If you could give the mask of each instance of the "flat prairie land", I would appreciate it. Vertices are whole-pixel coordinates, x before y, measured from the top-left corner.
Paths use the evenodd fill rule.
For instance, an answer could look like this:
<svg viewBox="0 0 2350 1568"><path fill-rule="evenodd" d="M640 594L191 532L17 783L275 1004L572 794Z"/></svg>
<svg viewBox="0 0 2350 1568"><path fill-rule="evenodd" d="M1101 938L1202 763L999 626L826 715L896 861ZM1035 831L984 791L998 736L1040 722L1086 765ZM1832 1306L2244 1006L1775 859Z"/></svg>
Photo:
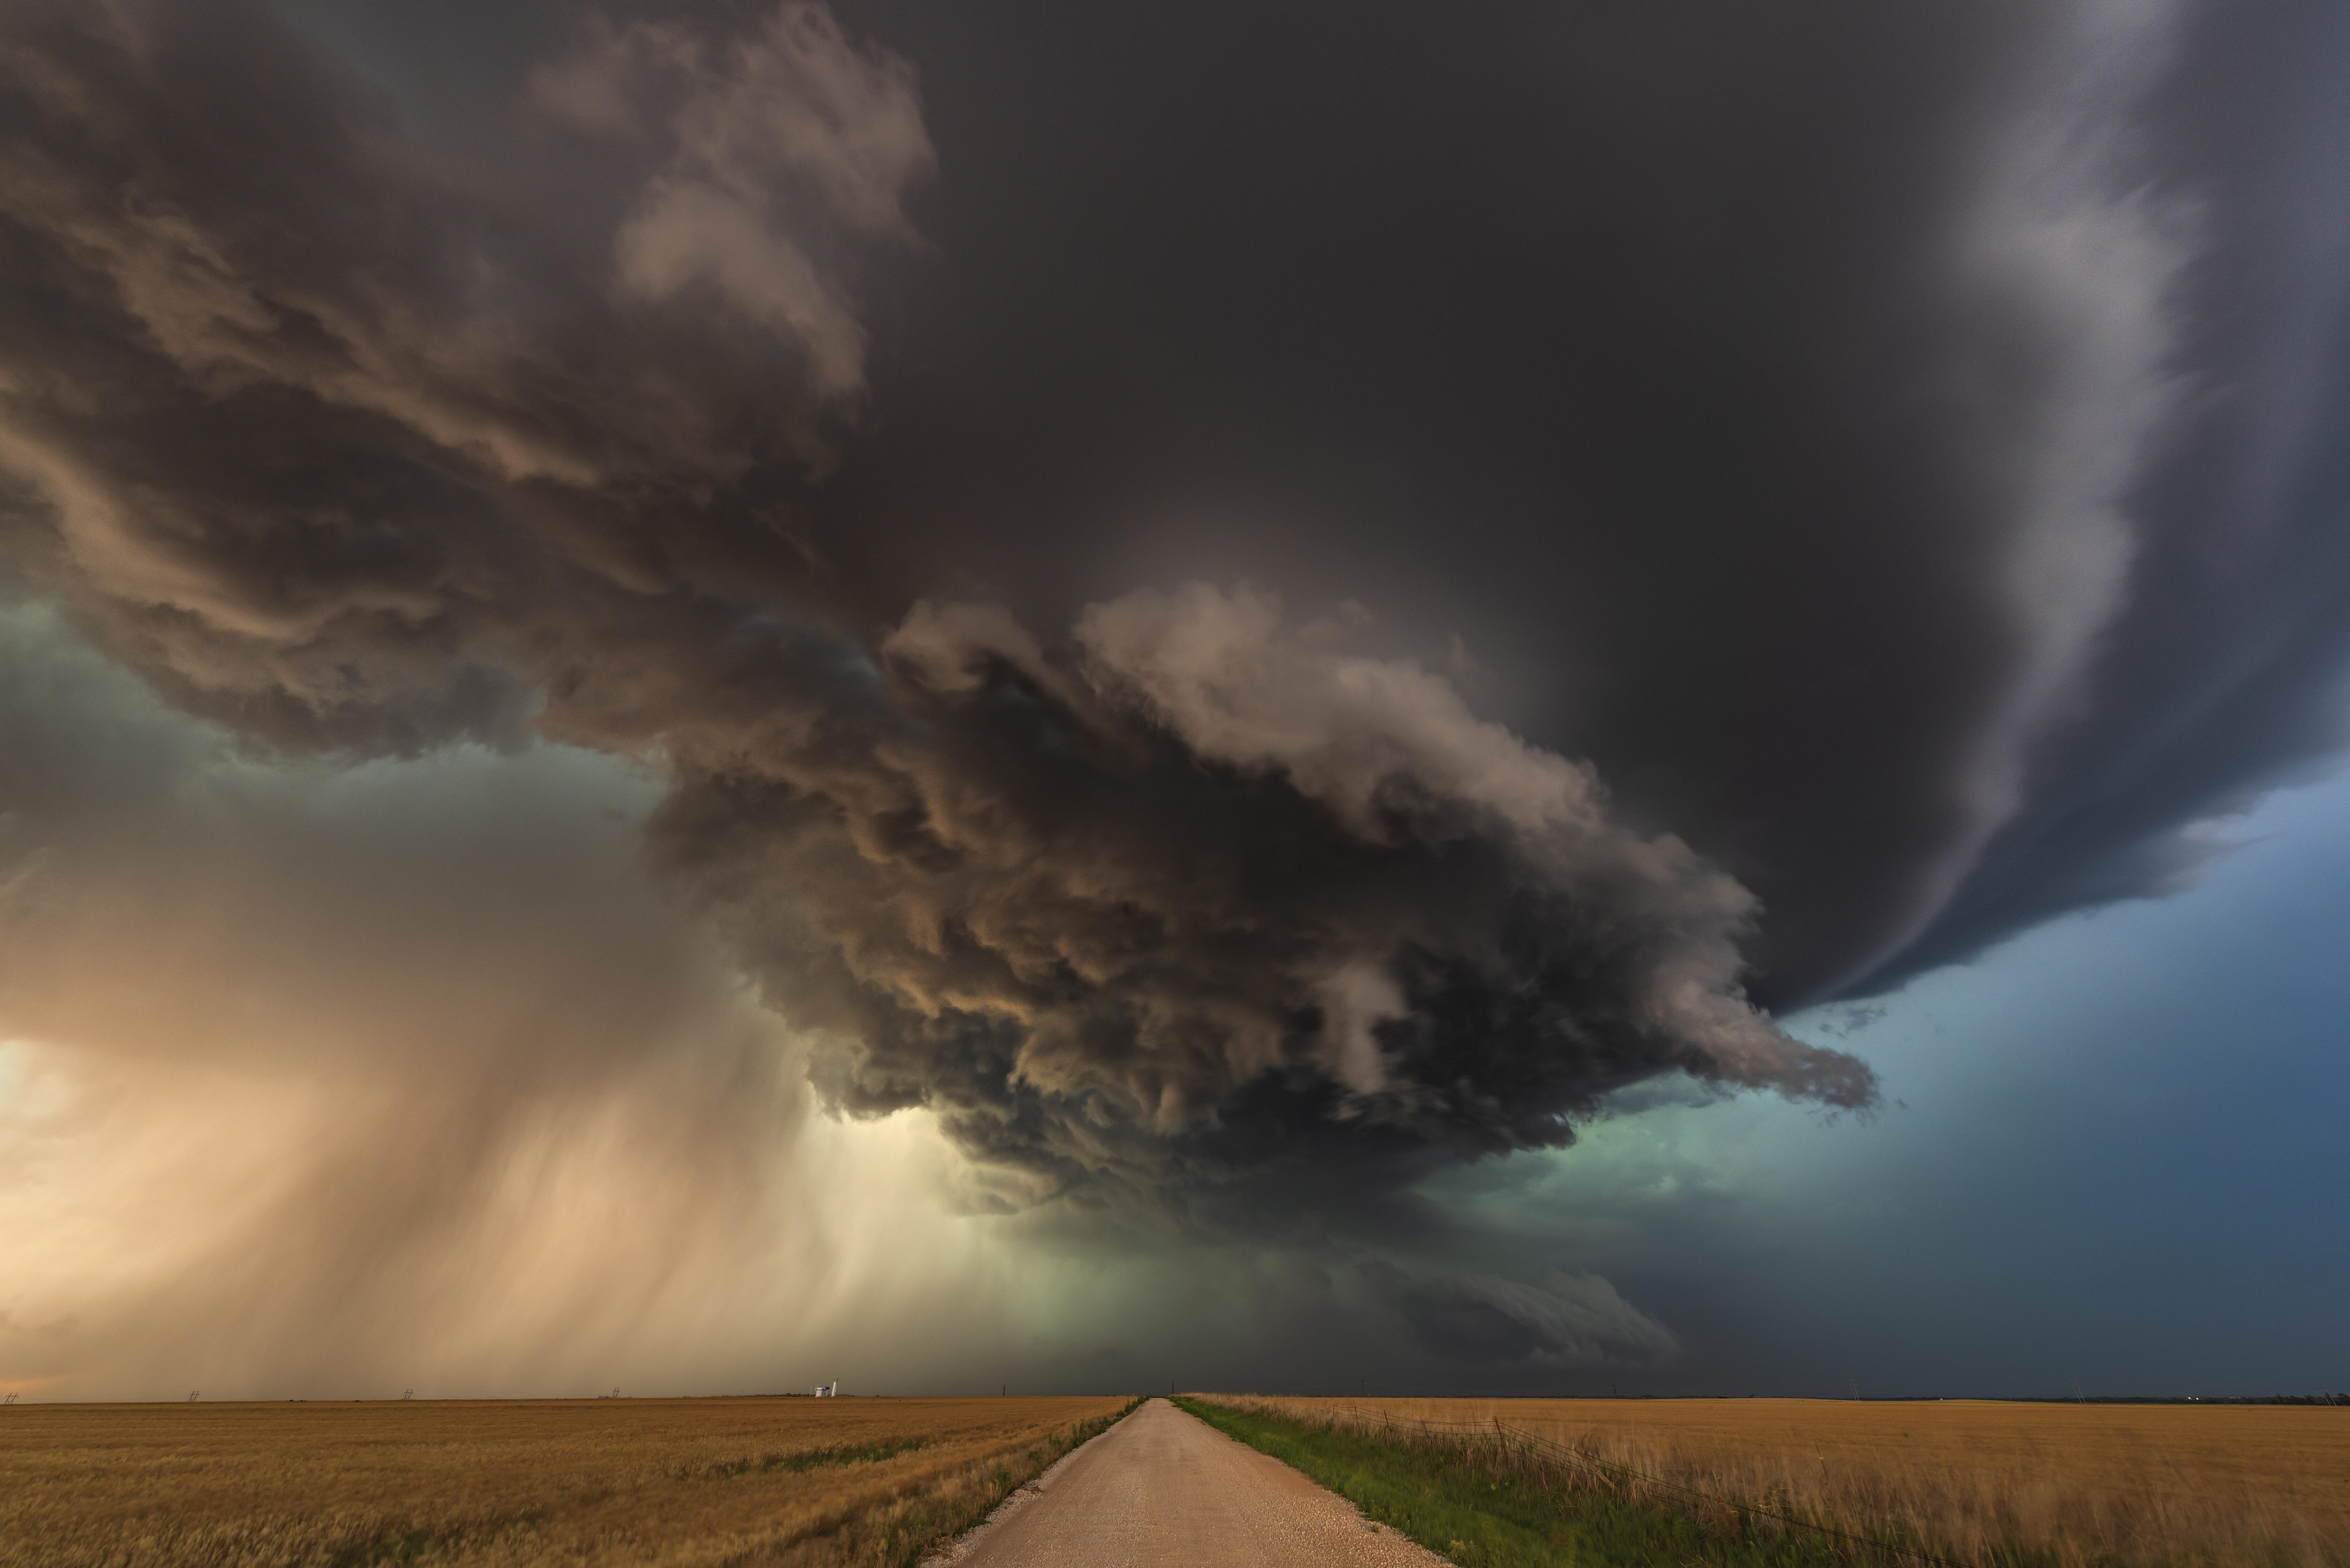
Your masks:
<svg viewBox="0 0 2350 1568"><path fill-rule="evenodd" d="M1873 1402L1782 1399L1596 1400L1320 1399L1219 1396L1219 1399L1313 1419L1340 1418L1347 1409L1375 1410L1400 1422L1510 1427L1674 1485L1752 1502L1783 1499L1798 1512L1873 1533L1899 1533L1972 1562L2017 1547L2061 1563L2350 1563L2350 1408L2285 1406L2112 1406L1968 1401Z"/></svg>
<svg viewBox="0 0 2350 1568"><path fill-rule="evenodd" d="M0 1413L0 1564L350 1568L379 1563L455 1563L506 1568L542 1564L899 1563L941 1532L964 1524L1129 1402L1120 1397L871 1398L843 1397L16 1406Z"/></svg>

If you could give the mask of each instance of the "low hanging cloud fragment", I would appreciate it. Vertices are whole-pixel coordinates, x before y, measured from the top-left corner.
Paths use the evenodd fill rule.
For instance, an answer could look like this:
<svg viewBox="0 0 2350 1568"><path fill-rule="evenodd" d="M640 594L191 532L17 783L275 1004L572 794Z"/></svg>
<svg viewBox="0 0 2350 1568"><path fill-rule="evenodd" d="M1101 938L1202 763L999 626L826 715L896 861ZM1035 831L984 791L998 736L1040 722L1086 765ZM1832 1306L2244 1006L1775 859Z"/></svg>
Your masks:
<svg viewBox="0 0 2350 1568"><path fill-rule="evenodd" d="M1361 1266L1362 1276L1401 1315L1414 1341L1430 1353L1456 1365L1526 1370L1600 1366L1654 1366L1676 1359L1682 1348L1671 1331L1623 1298L1611 1282L1595 1274L1554 1272L1534 1283L1479 1273L1441 1274L1375 1260Z"/></svg>

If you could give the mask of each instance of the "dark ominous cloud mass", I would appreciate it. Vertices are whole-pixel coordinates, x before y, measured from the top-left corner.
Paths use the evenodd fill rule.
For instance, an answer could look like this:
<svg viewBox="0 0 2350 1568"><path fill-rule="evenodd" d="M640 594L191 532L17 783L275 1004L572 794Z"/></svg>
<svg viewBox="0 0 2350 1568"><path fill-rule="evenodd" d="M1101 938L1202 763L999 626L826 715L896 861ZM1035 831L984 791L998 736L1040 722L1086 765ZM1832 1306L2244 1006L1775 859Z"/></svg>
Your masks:
<svg viewBox="0 0 2350 1568"><path fill-rule="evenodd" d="M650 890L576 919L594 974L554 1021L401 1045L371 1025L355 1058L450 1090L481 1130L461 1168L553 1085L598 1092L649 1068L617 1041L724 1034L697 1071L756 1085L785 1145L811 1104L853 1120L920 1108L987 1173L979 1207L1067 1206L1225 1235L1300 1234L1382 1205L1388 1237L1434 1222L1399 1195L1458 1161L1568 1144L1642 1085L1669 1096L1762 1090L1828 1110L1874 1111L1877 1075L1857 1056L1787 1033L1776 1018L1808 1004L1884 993L2064 914L2190 885L2216 850L2210 825L2333 760L2344 743L2350 532L2340 527L2350 18L2320 3L963 6L25 0L0 18L0 567L18 615L0 758L0 886L52 935L130 874L97 847L137 824L244 864L252 924L302 881L256 845L326 831L256 780L315 781L453 757L551 790L546 837L588 832L587 787L545 753L607 758L636 783L624 814ZM1372 1247L1342 1266L1440 1358L1529 1366L1675 1353L1674 1334L1575 1266L1449 1270ZM0 975L1 1033L72 1035L79 1015ZM729 1148L763 1135L712 1090L678 1091L675 1125L724 1123ZM365 974L364 940L318 971ZM460 962L449 995L496 987Z"/></svg>

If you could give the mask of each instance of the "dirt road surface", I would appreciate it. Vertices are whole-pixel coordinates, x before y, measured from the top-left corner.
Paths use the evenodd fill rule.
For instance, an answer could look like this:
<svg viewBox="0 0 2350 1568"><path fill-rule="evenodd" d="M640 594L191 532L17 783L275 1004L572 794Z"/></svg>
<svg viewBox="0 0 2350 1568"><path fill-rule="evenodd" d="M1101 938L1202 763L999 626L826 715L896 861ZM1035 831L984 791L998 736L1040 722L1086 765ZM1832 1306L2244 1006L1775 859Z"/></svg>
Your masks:
<svg viewBox="0 0 2350 1568"><path fill-rule="evenodd" d="M1352 1505L1282 1463L1228 1438L1161 1399L1154 1399L1048 1473L1035 1493L1014 1501L944 1560L955 1568L1295 1568L1325 1564L1384 1568L1429 1568L1444 1561L1391 1530L1368 1524Z"/></svg>

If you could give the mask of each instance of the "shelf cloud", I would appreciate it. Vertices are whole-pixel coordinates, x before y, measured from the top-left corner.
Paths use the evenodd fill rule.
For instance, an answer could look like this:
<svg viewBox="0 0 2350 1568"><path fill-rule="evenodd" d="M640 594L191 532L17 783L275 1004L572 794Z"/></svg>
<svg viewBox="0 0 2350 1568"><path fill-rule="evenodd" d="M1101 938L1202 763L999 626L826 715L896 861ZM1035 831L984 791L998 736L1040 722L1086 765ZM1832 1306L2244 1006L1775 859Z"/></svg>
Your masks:
<svg viewBox="0 0 2350 1568"><path fill-rule="evenodd" d="M5 438L28 494L16 540L33 580L63 597L102 645L195 711L286 747L400 755L463 739L513 746L525 731L659 763L671 782L650 842L738 928L773 1005L820 1046L814 1073L832 1104L862 1114L928 1105L975 1155L1110 1191L1249 1166L1221 1113L1249 1091L1289 1118L1358 1124L1369 1147L1439 1145L1468 1156L1563 1142L1607 1092L1667 1071L1858 1108L1875 1093L1864 1065L1782 1035L1741 990L1754 898L1678 839L1618 822L1595 772L1477 717L1448 680L1408 659L1348 653L1341 620L1291 626L1274 595L1246 584L1139 590L1087 607L1046 648L999 605L919 598L877 637L856 632L872 598L758 495L776 476L820 477L865 388L865 331L851 312L858 256L914 241L900 200L934 161L904 60L851 41L822 9L795 5L728 36L675 23L595 24L521 94L515 156L616 192L589 224L353 115L328 67L257 15L48 13L11 56L35 137L17 143L9 213L35 274Z"/></svg>

